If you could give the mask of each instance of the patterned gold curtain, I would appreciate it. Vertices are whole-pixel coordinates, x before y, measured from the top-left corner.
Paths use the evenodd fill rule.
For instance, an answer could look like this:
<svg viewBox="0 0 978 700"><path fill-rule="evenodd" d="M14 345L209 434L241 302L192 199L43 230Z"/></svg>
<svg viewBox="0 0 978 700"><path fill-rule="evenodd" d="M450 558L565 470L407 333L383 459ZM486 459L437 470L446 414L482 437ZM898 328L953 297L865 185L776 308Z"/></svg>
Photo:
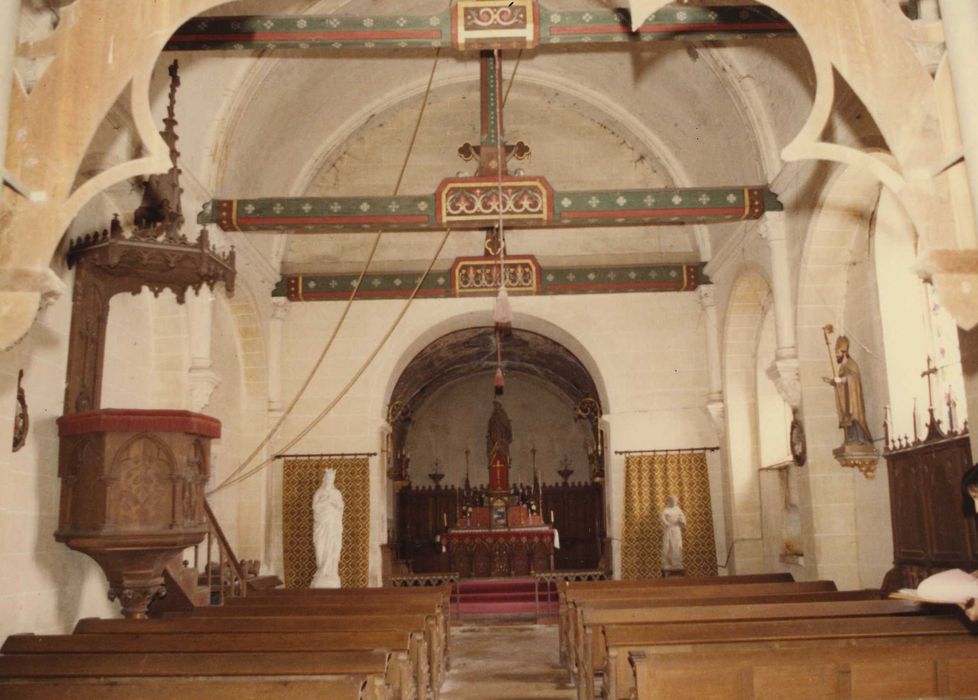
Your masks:
<svg viewBox="0 0 978 700"><path fill-rule="evenodd" d="M686 527L683 533L683 561L687 576L713 576L717 574L717 563L706 457L704 452L644 454L625 455L625 497L621 551L622 555L622 579L661 578L661 555L662 529L659 518L667 496L675 494L686 517Z"/></svg>
<svg viewBox="0 0 978 700"><path fill-rule="evenodd" d="M339 567L339 575L343 588L367 587L368 581L369 527L370 520L369 465L367 457L288 458L284 463L282 512L283 520L283 551L285 584L287 588L308 588L315 571L315 553L313 541L312 497L321 483L325 468L336 469L336 486L344 498L343 539Z"/></svg>

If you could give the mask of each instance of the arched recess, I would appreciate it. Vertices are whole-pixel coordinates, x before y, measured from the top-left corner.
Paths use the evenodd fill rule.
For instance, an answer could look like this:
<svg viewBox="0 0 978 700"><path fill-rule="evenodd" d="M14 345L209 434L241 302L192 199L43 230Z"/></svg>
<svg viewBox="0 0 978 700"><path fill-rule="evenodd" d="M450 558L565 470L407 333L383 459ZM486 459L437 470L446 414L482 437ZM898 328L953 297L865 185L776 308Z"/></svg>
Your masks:
<svg viewBox="0 0 978 700"><path fill-rule="evenodd" d="M747 269L736 278L727 305L723 338L723 362L724 394L727 406L726 414L727 468L725 513L730 573L754 573L762 570L764 562L762 543L761 502L757 470L760 465L760 450L756 375L758 342L765 316L771 305L771 288L765 277L757 269Z"/></svg>
<svg viewBox="0 0 978 700"><path fill-rule="evenodd" d="M451 316L427 328L406 345L393 363L384 370L389 378L383 396L383 403L377 407L386 421L388 407L393 400L396 384L411 361L426 347L442 336L468 328L492 326L491 309L472 311ZM544 336L563 348L580 362L593 382L597 397L604 414L612 413L612 403L599 367L592 353L573 335L559 326L538 316L514 310L512 328Z"/></svg>
<svg viewBox="0 0 978 700"><path fill-rule="evenodd" d="M415 483L435 458L442 460L452 482L460 484L457 471L463 449L470 448L474 483L483 483L485 459L478 435L483 434L493 401L493 377L496 367L496 343L492 326L465 328L442 336L416 354L400 374L391 396L391 411L399 417L393 426L392 448L395 454L412 447L421 448L422 464L413 466L411 473ZM583 363L563 346L542 334L515 328L512 337L504 339L501 350L503 372L514 391L507 391L499 400L510 412L519 411L524 421L534 423L534 427L526 426L521 438L520 426L514 423L514 439L511 453L516 471L511 477L531 481L533 476L527 470L533 458L528 452L533 444L538 447L541 472L552 477L556 470L551 462L560 458L550 448L550 437L539 433L552 425L523 404L532 397L555 410L562 404L567 415L560 425L570 429L576 408L588 400L596 416L602 413L596 385ZM471 422L475 413L482 424L463 432L471 444L455 443L445 434L438 449L432 450L427 442L410 436L411 425L418 413L437 400L451 404L452 416L429 417L429 428L448 418L460 425ZM581 439L586 439L587 430L575 430L573 437L568 434L565 449L583 462ZM446 396L450 385L463 383L470 396ZM510 399L515 392L520 395L519 401ZM455 455L450 454L452 447L458 447ZM591 435L595 445L598 436Z"/></svg>
<svg viewBox="0 0 978 700"><path fill-rule="evenodd" d="M506 387L501 398L493 394L493 378L496 368L496 342L488 313L469 314L438 324L438 330L426 332L403 352L391 377L387 418L391 418L386 479L388 530L402 555L413 560L417 571L431 570L420 530L398 517L397 508L419 488L432 486L427 477L438 458L439 471L445 475L443 487L463 487L467 478L474 488L487 483L486 427L494 399L499 399L510 418L512 429L510 483L532 486L536 470L541 484L554 487L561 482L557 469L571 467L571 481L585 487L597 469L605 469L598 447L608 439L600 417L606 408L599 377L589 369L590 357L582 358L551 336L527 329L526 325L550 326L544 322L528 323L529 317L516 316L512 336L503 340L501 354ZM596 566L602 550L607 508L598 507L603 491L597 485L580 495L594 512L593 523L581 512L580 528L568 524L561 531L568 544L557 558L587 557L587 566ZM394 489L409 477L413 491L398 493ZM543 492L544 507L548 503L547 488Z"/></svg>

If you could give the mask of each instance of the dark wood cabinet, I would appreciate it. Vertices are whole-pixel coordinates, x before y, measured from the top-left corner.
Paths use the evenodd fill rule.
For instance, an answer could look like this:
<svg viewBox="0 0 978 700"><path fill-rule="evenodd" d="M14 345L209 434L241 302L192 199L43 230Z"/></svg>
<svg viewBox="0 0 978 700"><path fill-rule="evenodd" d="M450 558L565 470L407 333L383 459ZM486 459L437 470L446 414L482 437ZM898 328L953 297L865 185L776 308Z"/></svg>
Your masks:
<svg viewBox="0 0 978 700"><path fill-rule="evenodd" d="M938 571L955 568L971 571L978 569L978 525L972 500L966 497L962 489L962 477L971 468L972 460L968 434L941 438L885 453L888 470L894 550L894 567L886 576L882 588L887 593L900 588L915 588L921 580Z"/></svg>

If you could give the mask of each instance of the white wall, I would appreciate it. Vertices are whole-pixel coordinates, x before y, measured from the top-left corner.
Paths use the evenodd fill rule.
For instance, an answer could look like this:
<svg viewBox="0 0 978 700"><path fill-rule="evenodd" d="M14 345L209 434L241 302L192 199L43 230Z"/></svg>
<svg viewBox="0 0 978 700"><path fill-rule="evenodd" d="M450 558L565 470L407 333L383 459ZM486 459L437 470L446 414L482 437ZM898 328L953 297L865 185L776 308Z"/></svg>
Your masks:
<svg viewBox="0 0 978 700"><path fill-rule="evenodd" d="M705 408L707 386L703 311L697 296L689 293L642 294L512 298L516 327L541 333L564 345L591 370L605 408L609 456L614 450L689 447L713 444L716 438ZM416 301L378 356L335 409L291 452L379 452L379 436L386 414L386 403L397 377L414 355L435 338L461 328L491 324L492 299L462 299ZM394 320L404 301L356 302L319 376L312 383L274 445L276 449L313 419L355 373ZM283 348L283 394L290 398L304 379L338 318L342 303L294 303L285 324ZM371 581L379 581L379 544L386 539L386 476L378 456L372 459ZM621 515L623 457L611 456L607 481L612 538L617 541ZM280 493L271 495L272 520L280 525Z"/></svg>
<svg viewBox="0 0 978 700"><path fill-rule="evenodd" d="M57 528L59 499L57 419L62 413L71 304L69 293L42 311L28 335L20 343L0 355L0 483L0 607L0 637L19 632L57 633L69 631L80 616L114 616L117 606L106 600L107 582L96 562L55 542L53 535ZM25 446L16 453L10 452L18 370L22 370L31 425ZM103 393L111 396L125 394L121 373L104 381ZM70 286L74 275L61 269L62 280Z"/></svg>

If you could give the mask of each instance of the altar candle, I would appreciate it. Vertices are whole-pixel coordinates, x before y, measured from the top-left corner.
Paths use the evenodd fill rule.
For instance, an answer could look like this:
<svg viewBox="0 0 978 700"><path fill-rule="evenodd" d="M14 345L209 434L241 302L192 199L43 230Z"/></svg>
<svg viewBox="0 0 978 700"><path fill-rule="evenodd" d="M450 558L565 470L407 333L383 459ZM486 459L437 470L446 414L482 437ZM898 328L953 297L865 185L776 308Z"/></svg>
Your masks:
<svg viewBox="0 0 978 700"><path fill-rule="evenodd" d="M554 518L554 512L551 508L550 512L551 524L553 524L555 519Z"/></svg>
<svg viewBox="0 0 978 700"><path fill-rule="evenodd" d="M446 528L447 526L447 513L443 513L443 524Z"/></svg>

